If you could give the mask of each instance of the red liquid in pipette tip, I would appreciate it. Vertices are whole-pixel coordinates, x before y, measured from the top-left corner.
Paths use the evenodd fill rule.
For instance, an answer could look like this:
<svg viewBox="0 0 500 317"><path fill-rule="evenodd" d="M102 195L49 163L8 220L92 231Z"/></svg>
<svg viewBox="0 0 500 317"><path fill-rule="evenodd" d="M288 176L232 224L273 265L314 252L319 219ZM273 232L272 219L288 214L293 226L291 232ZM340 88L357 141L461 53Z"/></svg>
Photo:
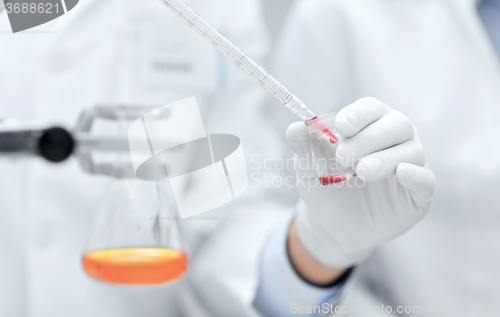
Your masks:
<svg viewBox="0 0 500 317"><path fill-rule="evenodd" d="M317 123L315 123L316 127L322 132L329 138L331 144L336 144L338 141L338 139L328 128L321 124ZM315 120L319 118L316 115L315 117L311 119L306 121L306 124Z"/></svg>
<svg viewBox="0 0 500 317"><path fill-rule="evenodd" d="M320 183L325 186L328 185L329 185L342 182L348 179L348 177L343 175L334 175L332 176L326 176L320 177Z"/></svg>
<svg viewBox="0 0 500 317"><path fill-rule="evenodd" d="M342 182L349 179L349 177L344 175L334 175L330 176L325 176L318 178L320 179L320 183L325 186L328 185L329 185ZM356 173L352 175L353 178L358 176L356 174Z"/></svg>

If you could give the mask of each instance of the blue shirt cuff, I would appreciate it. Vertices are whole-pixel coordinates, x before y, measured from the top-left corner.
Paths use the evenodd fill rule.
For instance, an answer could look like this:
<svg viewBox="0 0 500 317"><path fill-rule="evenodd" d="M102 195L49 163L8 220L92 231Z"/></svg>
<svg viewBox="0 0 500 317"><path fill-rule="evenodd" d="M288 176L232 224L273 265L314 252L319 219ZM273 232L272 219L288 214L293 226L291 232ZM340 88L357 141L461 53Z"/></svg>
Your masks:
<svg viewBox="0 0 500 317"><path fill-rule="evenodd" d="M279 227L271 237L264 252L261 264L261 269L260 282L256 297L254 301L254 307L258 310L265 316L281 317L290 316L321 316L323 312L331 311L330 304L340 292L348 278L343 278L342 282L334 286L325 288L312 285L303 280L297 273L290 262L287 251L287 240L290 221L288 221Z"/></svg>

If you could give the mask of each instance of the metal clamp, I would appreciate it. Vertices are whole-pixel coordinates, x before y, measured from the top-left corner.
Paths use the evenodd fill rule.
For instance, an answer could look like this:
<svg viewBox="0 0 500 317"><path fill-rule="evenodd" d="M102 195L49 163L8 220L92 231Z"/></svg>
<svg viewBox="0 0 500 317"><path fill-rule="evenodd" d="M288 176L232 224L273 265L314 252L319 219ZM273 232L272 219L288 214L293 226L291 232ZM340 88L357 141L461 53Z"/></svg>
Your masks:
<svg viewBox="0 0 500 317"><path fill-rule="evenodd" d="M117 122L122 125L127 122L135 120L157 107L149 106L130 106L120 105L114 106L100 105L84 109L80 114L72 133L75 138L77 146L75 154L82 168L86 173L93 174L105 175L117 178L127 178L134 177L134 171L130 159L123 159L124 155L128 155L129 149L128 139L124 137L94 136L91 132L96 120L99 119ZM111 162L97 163L93 156L94 152L111 152L116 153L116 158ZM123 131L126 127L121 127Z"/></svg>

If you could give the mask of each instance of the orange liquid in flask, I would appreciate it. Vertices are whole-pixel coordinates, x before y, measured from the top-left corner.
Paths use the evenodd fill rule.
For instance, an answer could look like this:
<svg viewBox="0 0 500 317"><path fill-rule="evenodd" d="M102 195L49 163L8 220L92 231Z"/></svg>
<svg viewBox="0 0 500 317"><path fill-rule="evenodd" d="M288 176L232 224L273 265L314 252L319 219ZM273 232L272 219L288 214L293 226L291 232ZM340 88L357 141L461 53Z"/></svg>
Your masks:
<svg viewBox="0 0 500 317"><path fill-rule="evenodd" d="M120 249L101 250L89 253L83 257L83 266L87 273L94 278L102 281L121 284L144 285L149 285L160 284L173 281L182 277L188 269L188 258L186 254L182 252L170 249L160 248L124 248Z"/></svg>

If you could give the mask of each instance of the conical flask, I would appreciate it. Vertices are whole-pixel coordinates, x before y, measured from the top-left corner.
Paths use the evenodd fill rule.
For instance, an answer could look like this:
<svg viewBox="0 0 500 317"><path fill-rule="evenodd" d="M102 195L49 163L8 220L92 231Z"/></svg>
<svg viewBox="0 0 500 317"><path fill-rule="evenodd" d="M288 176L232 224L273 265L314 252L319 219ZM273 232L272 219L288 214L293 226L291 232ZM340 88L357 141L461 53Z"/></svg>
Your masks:
<svg viewBox="0 0 500 317"><path fill-rule="evenodd" d="M166 179L155 181L147 181L136 178L129 152L118 154L113 164L106 168L112 171L105 174L111 175L111 182L103 200L97 210L96 218L83 253L83 266L88 275L98 280L109 283L135 285L156 285L175 281L179 279L186 273L188 266L188 255L182 240L179 228L175 202L170 194L170 190Z"/></svg>

